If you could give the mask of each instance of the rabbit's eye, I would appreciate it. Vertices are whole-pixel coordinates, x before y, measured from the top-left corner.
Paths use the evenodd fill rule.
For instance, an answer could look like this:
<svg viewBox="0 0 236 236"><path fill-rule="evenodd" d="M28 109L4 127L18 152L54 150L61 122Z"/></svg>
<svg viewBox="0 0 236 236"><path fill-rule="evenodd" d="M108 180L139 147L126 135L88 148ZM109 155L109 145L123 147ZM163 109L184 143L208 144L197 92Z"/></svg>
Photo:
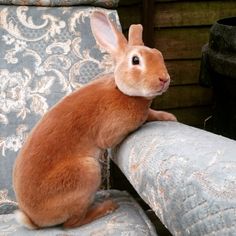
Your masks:
<svg viewBox="0 0 236 236"><path fill-rule="evenodd" d="M139 65L140 64L139 57L137 56L133 56L132 59L132 64L135 65Z"/></svg>

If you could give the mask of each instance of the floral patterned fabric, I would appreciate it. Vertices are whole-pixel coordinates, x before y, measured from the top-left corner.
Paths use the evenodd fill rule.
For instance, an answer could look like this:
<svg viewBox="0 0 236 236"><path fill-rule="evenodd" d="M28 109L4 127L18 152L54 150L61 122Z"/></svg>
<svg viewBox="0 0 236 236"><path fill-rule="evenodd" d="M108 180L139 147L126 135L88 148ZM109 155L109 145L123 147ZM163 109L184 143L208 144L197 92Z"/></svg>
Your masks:
<svg viewBox="0 0 236 236"><path fill-rule="evenodd" d="M142 128L130 135L115 151L113 155L115 161L143 199L145 200L173 235L177 236L194 235L192 236L210 235L219 236L228 235L226 236L235 235L236 227L236 142L226 138L175 122L155 122L145 124Z"/></svg>
<svg viewBox="0 0 236 236"><path fill-rule="evenodd" d="M0 4L4 4L9 5L7 4L20 5L25 5L44 6L67 6L86 5L91 5L96 6L109 8L116 7L118 4L119 0L0 0Z"/></svg>
<svg viewBox="0 0 236 236"><path fill-rule="evenodd" d="M145 214L141 208L126 192L122 192L114 190L110 191L102 191L97 194L97 200L109 197L113 199L119 204L119 208L114 212L91 223L80 227L68 230L64 230L63 228L59 227L48 228L34 231L26 229L18 224L14 219L13 214L5 215L0 216L0 235L9 236L64 236L73 236L78 235L89 236L93 235L94 236L153 236L157 235L154 228L152 224Z"/></svg>
<svg viewBox="0 0 236 236"><path fill-rule="evenodd" d="M36 123L48 110L52 106L63 97L84 84L94 79L98 74L112 72L112 66L110 57L103 51L98 48L91 32L89 15L97 8L89 7L53 7L49 8L18 6L0 6L0 208L5 204L9 205L14 199L14 195L12 187L12 167L17 154L29 132ZM116 11L100 9L102 11L106 11L114 22L119 23Z"/></svg>

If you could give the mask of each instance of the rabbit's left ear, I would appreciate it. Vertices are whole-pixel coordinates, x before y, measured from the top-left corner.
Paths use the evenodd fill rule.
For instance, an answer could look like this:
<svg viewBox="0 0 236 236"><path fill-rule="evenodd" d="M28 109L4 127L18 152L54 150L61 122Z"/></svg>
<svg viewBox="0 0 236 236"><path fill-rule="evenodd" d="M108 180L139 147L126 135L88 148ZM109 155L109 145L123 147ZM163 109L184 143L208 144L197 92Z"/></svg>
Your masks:
<svg viewBox="0 0 236 236"><path fill-rule="evenodd" d="M123 34L119 31L109 19L107 15L101 12L97 11L95 11L91 16L91 28L94 36L96 40L99 45L110 53L113 58L119 57L122 53L123 54L125 49L127 45L127 41Z"/></svg>
<svg viewBox="0 0 236 236"><path fill-rule="evenodd" d="M134 46L139 46L144 45L142 38L142 36L143 28L141 24L134 25L134 24L130 26L129 31L129 36L128 41L129 45Z"/></svg>

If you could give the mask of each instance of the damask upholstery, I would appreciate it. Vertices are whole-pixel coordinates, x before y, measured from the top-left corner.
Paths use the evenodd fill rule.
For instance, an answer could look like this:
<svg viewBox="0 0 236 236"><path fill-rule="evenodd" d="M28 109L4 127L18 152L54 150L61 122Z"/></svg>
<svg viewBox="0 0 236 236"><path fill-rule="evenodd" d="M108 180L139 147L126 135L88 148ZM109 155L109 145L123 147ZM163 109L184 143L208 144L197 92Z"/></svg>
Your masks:
<svg viewBox="0 0 236 236"><path fill-rule="evenodd" d="M108 191L102 191L97 194L97 201L108 197L113 199L119 204L119 208L114 212L91 223L74 229L66 230L59 226L35 231L25 229L17 223L16 223L12 214L6 215L0 215L0 235L4 234L4 236L8 235L15 236L66 236L92 236L90 235L99 236L155 236L156 234L155 230L152 224L136 201L131 198L127 192L123 192L115 190Z"/></svg>
<svg viewBox="0 0 236 236"><path fill-rule="evenodd" d="M48 110L52 106L63 97L84 84L94 79L98 74L111 72L112 68L111 61L107 54L103 52L97 47L94 39L91 33L89 15L97 8L79 6L69 7L51 7L47 8L27 6L10 6L0 5L0 133L0 202L14 200L14 194L12 188L12 181L11 176L13 163L17 154L29 132L36 123ZM116 12L112 10L105 10L117 24L119 22Z"/></svg>
<svg viewBox="0 0 236 236"><path fill-rule="evenodd" d="M223 236L232 236L236 234L236 141L225 138L202 130L187 126L177 122L153 122L148 123L125 139L113 152L113 158L114 160L142 198L152 209L173 235L178 236L183 236L187 235L196 236L206 235Z"/></svg>
<svg viewBox="0 0 236 236"><path fill-rule="evenodd" d="M67 6L86 5L91 5L96 6L109 8L116 7L118 4L119 0L0 0L0 4L5 5L3 4L22 5L26 5L31 6L29 5L40 6Z"/></svg>

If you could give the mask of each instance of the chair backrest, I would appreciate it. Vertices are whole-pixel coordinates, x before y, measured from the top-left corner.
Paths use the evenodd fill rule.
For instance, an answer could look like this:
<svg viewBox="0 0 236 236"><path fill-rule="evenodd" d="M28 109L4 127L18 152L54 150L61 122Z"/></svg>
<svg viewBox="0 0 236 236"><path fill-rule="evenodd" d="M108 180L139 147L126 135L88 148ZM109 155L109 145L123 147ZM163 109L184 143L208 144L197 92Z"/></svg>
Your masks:
<svg viewBox="0 0 236 236"><path fill-rule="evenodd" d="M94 6L108 8L112 8L117 7L119 0L0 0L0 4L3 5L26 5L31 6L29 5L36 6L50 6L48 7L57 6L70 6L83 5L90 6L88 5Z"/></svg>
<svg viewBox="0 0 236 236"><path fill-rule="evenodd" d="M90 14L97 8L85 6L56 7L18 6L12 5L0 5L0 214L9 211L9 205L14 204L14 194L12 186L12 170L14 161L25 139L32 128L41 117L53 105L63 97L84 84L94 79L98 74L112 72L112 65L109 56L98 48L91 32L90 25ZM101 11L106 11L113 20L119 25L118 17L115 10L109 10L100 8ZM112 2L116 5L116 1L101 1L76 1L80 3L93 2L111 5ZM50 6L59 1L52 0L39 2L42 4L48 2ZM25 2L16 0L11 2L15 4ZM40 1L31 0L29 4L36 3ZM6 0L0 0L0 3L6 3ZM70 3L76 2L72 0Z"/></svg>

